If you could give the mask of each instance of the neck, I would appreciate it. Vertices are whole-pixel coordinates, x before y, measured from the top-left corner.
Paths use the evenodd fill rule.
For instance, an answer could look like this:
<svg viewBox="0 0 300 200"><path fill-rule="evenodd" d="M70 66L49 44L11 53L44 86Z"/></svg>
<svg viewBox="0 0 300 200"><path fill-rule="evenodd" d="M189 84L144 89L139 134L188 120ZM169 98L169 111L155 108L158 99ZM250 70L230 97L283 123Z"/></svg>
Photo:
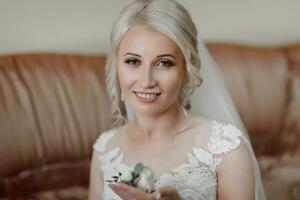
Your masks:
<svg viewBox="0 0 300 200"><path fill-rule="evenodd" d="M148 143L152 141L164 141L174 137L179 130L186 124L186 117L180 105L176 104L165 111L157 115L142 115L136 114L136 118L133 122L134 129L137 134L134 138L141 140Z"/></svg>

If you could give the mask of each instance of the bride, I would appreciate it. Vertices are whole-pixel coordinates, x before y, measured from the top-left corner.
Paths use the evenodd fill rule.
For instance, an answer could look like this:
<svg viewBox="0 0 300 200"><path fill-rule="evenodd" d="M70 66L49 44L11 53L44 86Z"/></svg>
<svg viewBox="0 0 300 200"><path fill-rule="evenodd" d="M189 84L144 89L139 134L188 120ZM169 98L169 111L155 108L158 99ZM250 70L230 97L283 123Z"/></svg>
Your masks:
<svg viewBox="0 0 300 200"><path fill-rule="evenodd" d="M194 200L236 200L261 200L265 199L258 168L247 134L222 81L222 77L201 39L197 39L197 30L185 8L174 0L136 0L123 9L111 32L111 49L108 55L106 64L107 90L112 102L112 111L115 118L115 127L101 134L95 144L91 164L89 200L110 200L114 199L137 200L168 199L177 200L183 199ZM154 187L154 192L148 193L127 184L107 182L113 177L123 173L138 162L150 167L156 181ZM118 106L122 101L126 104L128 117L122 116Z"/></svg>

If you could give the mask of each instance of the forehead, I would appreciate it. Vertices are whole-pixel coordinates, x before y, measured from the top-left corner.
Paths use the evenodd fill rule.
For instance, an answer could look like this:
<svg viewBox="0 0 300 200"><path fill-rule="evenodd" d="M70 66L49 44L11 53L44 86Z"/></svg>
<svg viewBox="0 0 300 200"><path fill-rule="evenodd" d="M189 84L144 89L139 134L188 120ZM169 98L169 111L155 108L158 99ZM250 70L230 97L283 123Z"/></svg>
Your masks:
<svg viewBox="0 0 300 200"><path fill-rule="evenodd" d="M145 27L141 26L135 26L131 28L130 28L126 34L125 34L120 43L119 50L120 54L126 53L128 52L140 54L161 54L170 53L174 55L175 56L181 56L181 52L180 48L176 45L176 43L164 34L159 32L147 29Z"/></svg>

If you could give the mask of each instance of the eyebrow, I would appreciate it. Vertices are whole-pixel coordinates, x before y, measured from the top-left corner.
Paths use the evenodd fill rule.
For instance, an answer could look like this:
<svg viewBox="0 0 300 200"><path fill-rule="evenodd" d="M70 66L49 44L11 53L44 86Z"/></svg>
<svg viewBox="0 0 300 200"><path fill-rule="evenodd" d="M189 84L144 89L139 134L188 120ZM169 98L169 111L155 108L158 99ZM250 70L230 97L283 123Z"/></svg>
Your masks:
<svg viewBox="0 0 300 200"><path fill-rule="evenodd" d="M163 54L156 57L158 58L167 56L172 57L175 59L176 59L175 56L174 56L171 54ZM129 55L133 55L138 57L142 57L140 55L133 53L127 52L129 53L124 54L124 56Z"/></svg>

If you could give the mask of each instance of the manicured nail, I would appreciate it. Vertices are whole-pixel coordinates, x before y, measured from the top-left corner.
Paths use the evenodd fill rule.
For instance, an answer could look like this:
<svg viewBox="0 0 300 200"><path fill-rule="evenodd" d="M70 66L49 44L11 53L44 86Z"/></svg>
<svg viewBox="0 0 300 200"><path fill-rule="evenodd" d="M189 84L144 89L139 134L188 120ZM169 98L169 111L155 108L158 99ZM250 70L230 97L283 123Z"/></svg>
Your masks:
<svg viewBox="0 0 300 200"><path fill-rule="evenodd" d="M155 200L159 200L161 197L161 193L159 191L157 194L156 192L155 199Z"/></svg>

